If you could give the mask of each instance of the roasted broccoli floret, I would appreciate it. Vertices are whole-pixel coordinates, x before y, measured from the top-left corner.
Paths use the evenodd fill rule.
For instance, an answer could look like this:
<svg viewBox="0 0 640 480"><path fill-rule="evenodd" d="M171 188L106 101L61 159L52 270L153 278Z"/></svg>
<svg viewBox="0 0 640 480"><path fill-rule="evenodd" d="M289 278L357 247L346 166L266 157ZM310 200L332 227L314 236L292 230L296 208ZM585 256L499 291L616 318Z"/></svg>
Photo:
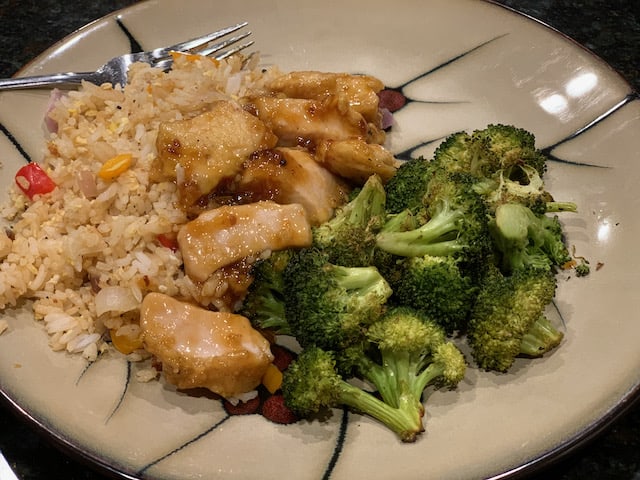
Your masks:
<svg viewBox="0 0 640 480"><path fill-rule="evenodd" d="M473 189L484 197L489 207L490 211L494 212L499 205L507 203L519 203L529 208L535 213L561 212L562 211L573 212L577 211L577 205L572 202L561 202L555 201L551 194L545 190L544 182L538 171L530 165L515 165L507 170L500 170L491 181L477 182Z"/></svg>
<svg viewBox="0 0 640 480"><path fill-rule="evenodd" d="M386 197L386 209L388 214L397 214L405 210L414 212L423 208L424 204L424 197L427 191L427 185L432 175L433 171L430 161L422 157L418 157L405 161L397 170L393 177L390 178L385 185Z"/></svg>
<svg viewBox="0 0 640 480"><path fill-rule="evenodd" d="M536 148L535 136L530 132L522 128L516 127L512 125L496 124L492 124L483 129L472 132L472 142L479 144L483 144L499 161L498 168L495 168L494 173L502 170L510 173L512 167L526 165L533 167L541 177L546 170L547 157L541 151Z"/></svg>
<svg viewBox="0 0 640 480"><path fill-rule="evenodd" d="M477 281L474 277L463 272L457 259L453 256L439 256L425 255L417 257L404 257L393 262L391 266L384 270L385 276L393 291L392 300L396 303L402 305L410 305L414 308L432 317L449 333L464 329L471 308L478 290Z"/></svg>
<svg viewBox="0 0 640 480"><path fill-rule="evenodd" d="M415 441L417 435L424 431L422 393L428 385L455 387L465 375L466 365L463 355L452 343L448 342L442 328L406 308L397 308L386 314L369 328L366 335L369 348L352 346L347 351L355 370L361 378L368 380L377 388L382 400L345 381L336 366L336 354L313 347L305 349L285 373L283 383L283 393L288 406L301 416L310 416L322 408L344 405L377 419L397 434L405 442Z"/></svg>
<svg viewBox="0 0 640 480"><path fill-rule="evenodd" d="M466 132L462 131L450 135L435 149L433 161L435 168L449 172L461 172L472 175L477 179L489 177L500 167L499 159L489 148L486 141L481 139L474 140L474 138Z"/></svg>
<svg viewBox="0 0 640 480"><path fill-rule="evenodd" d="M376 386L384 401L393 406L409 408L412 404L419 410L421 418L424 410L421 400L423 392L428 385L455 387L464 377L466 370L466 363L463 355L457 347L447 339L445 332L440 325L427 316L410 307L400 306L391 309L377 322L371 325L367 332L367 340L376 347L380 361L370 360L371 356L364 357L358 368L359 374Z"/></svg>
<svg viewBox="0 0 640 480"><path fill-rule="evenodd" d="M526 267L532 267L544 270L550 270L555 266L561 266L570 261L571 257L564 240L562 227L557 217L543 214L536 214L529 208L519 203L509 203L498 206L493 219L489 224L494 243L501 256L501 269L508 274Z"/></svg>
<svg viewBox="0 0 640 480"><path fill-rule="evenodd" d="M493 212L497 206L504 203L521 203L535 210L542 210L546 213L546 203L554 200L551 196L544 188L544 183L542 178L536 169L530 166L524 165L517 165L508 171L500 170L493 178L493 182L483 182L478 184L475 188L476 191L482 194Z"/></svg>
<svg viewBox="0 0 640 480"><path fill-rule="evenodd" d="M590 270L591 270L589 262L583 259L575 266L575 271L577 276L580 277L586 276L590 274Z"/></svg>
<svg viewBox="0 0 640 480"><path fill-rule="evenodd" d="M253 326L260 330L269 330L277 334L289 335L291 333L285 313L285 305L284 300L286 293L283 277L284 270L292 254L291 250L273 251L268 258L259 260L251 267L252 280L239 312L250 320Z"/></svg>
<svg viewBox="0 0 640 480"><path fill-rule="evenodd" d="M315 346L302 351L300 355L290 365L284 373L282 387L285 404L300 417L308 418L325 409L344 406L376 419L393 431L405 442L412 442L423 428L421 418L417 413L415 408L405 410L393 407L357 386L347 382L336 370L334 355Z"/></svg>
<svg viewBox="0 0 640 480"><path fill-rule="evenodd" d="M440 256L453 255L479 258L486 254L491 245L487 228L488 218L485 203L480 196L469 187L471 180L468 175L451 173L439 170L430 181L426 198L426 207L429 219L413 230L406 231L402 229L393 230L387 223L377 237L377 247L382 250L399 256L412 257L428 255Z"/></svg>
<svg viewBox="0 0 640 480"><path fill-rule="evenodd" d="M503 275L497 268L487 275L476 300L467 329L467 337L474 359L480 368L505 372L511 367L517 356L522 355L538 357L558 346L563 337L563 333L554 327L545 316L545 309L555 295L556 279L553 273L528 268L515 271L512 275Z"/></svg>
<svg viewBox="0 0 640 480"><path fill-rule="evenodd" d="M338 209L330 220L321 224L313 229L313 242L314 246L326 252L330 262L349 267L367 266L371 264L375 245L375 236L385 219L385 192L380 178L376 175L372 175L354 197L345 205Z"/></svg>
<svg viewBox="0 0 640 480"><path fill-rule="evenodd" d="M575 205L568 203L556 203L551 196L544 188L542 177L546 169L547 158L535 145L535 138L529 131L509 125L493 124L481 130L476 130L470 135L464 132L453 133L436 150L433 161L439 168L452 172L464 172L473 176L474 180L473 189L484 197L492 211L501 203L517 202L522 203L538 213L553 211L575 210Z"/></svg>
<svg viewBox="0 0 640 480"><path fill-rule="evenodd" d="M309 248L294 252L283 274L285 289L285 312L292 333L303 347L316 346L330 350L337 350L345 347L360 337L362 328L374 322L385 310L387 301L392 293L388 283L374 266L360 267L346 267L328 262L328 255L317 249Z"/></svg>

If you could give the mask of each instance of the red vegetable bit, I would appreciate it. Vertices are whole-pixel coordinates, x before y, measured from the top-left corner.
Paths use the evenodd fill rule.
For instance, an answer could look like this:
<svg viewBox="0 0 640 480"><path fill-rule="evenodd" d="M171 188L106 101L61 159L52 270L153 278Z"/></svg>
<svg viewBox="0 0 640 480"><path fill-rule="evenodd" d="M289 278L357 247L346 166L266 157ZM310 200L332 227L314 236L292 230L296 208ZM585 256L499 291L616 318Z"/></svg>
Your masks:
<svg viewBox="0 0 640 480"><path fill-rule="evenodd" d="M41 168L39 164L31 162L20 168L15 176L15 182L20 189L29 199L33 199L37 195L45 194L51 192L56 188L56 185L46 172Z"/></svg>
<svg viewBox="0 0 640 480"><path fill-rule="evenodd" d="M260 406L260 398L261 397L257 396L245 402L241 401L234 405L234 404L225 399L223 401L223 406L226 412L230 415L247 415L257 413Z"/></svg>
<svg viewBox="0 0 640 480"><path fill-rule="evenodd" d="M394 112L402 108L407 102L406 97L399 91L391 89L384 89L378 93L379 101L379 109L386 109L390 112Z"/></svg>
<svg viewBox="0 0 640 480"><path fill-rule="evenodd" d="M169 234L160 234L156 237L158 241L163 247L171 249L175 253L179 248L178 242L176 237Z"/></svg>
<svg viewBox="0 0 640 480"><path fill-rule="evenodd" d="M269 397L263 402L262 409L262 415L267 419L275 423L282 424L290 424L298 421L298 417L286 406L283 395L277 394Z"/></svg>
<svg viewBox="0 0 640 480"><path fill-rule="evenodd" d="M277 344L270 344L271 351L274 356L273 364L281 371L284 372L292 361L296 358L296 354L287 348Z"/></svg>

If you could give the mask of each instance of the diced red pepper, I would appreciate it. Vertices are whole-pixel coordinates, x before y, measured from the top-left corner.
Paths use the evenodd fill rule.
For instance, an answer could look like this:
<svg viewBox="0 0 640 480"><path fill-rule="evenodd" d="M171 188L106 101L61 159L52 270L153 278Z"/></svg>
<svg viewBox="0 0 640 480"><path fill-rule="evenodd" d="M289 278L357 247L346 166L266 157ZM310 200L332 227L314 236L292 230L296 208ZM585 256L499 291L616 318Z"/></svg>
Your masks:
<svg viewBox="0 0 640 480"><path fill-rule="evenodd" d="M53 191L56 187L56 185L46 172L41 168L39 164L32 162L20 168L15 176L15 181L20 190L31 199L33 199L35 195L45 194Z"/></svg>

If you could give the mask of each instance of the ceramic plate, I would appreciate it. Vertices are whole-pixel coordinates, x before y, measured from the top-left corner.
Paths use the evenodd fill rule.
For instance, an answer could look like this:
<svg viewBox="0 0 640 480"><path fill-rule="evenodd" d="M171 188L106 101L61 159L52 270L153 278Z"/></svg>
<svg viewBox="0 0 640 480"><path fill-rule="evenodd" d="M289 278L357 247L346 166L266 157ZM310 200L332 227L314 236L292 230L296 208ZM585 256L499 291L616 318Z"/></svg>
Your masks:
<svg viewBox="0 0 640 480"><path fill-rule="evenodd" d="M337 410L328 421L278 426L259 416L228 416L216 400L183 394L162 382L138 383L134 379L135 365L110 357L88 365L83 359L49 351L42 326L33 321L28 304L3 313L10 327L0 338L0 392L43 429L98 465L127 477L174 479L208 478L387 479L502 477L535 467L599 429L638 392L640 379L639 260L638 252L640 196L640 103L630 87L604 63L557 32L502 7L480 1L448 0L369 0L365 5L355 0L325 0L321 2L235 0L179 2L156 0L143 3L88 25L32 62L23 74L93 69L108 58L130 50L132 38L145 49L171 43L247 19L263 61L283 68L372 73L406 98L406 105L397 112L388 147L399 156L429 155L447 133L483 127L492 122L516 124L535 133L539 145L552 157L546 182L557 198L577 202L580 213L562 216L571 246L591 261L592 273L588 278L562 278L554 305L556 315L565 325L566 339L562 347L542 360L519 361L507 376L472 370L456 391L428 393L425 433L415 444L403 444L373 421ZM42 120L48 93L24 90L0 95L0 157L2 161L1 189L5 189L17 168L28 159L39 159L43 147Z"/></svg>

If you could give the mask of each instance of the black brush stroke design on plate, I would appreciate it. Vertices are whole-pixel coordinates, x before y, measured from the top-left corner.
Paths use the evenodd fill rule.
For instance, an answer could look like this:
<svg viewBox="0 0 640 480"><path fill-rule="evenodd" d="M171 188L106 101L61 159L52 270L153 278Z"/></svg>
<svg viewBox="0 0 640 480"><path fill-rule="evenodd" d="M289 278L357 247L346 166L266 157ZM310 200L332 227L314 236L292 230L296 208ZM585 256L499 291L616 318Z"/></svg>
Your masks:
<svg viewBox="0 0 640 480"><path fill-rule="evenodd" d="M136 473L139 475L143 475L147 471L164 460L174 455L208 435L212 432L216 430L224 424L228 420L233 416L227 415L221 419L201 433L190 440L175 448L166 454L151 462L145 466Z"/></svg>
<svg viewBox="0 0 640 480"><path fill-rule="evenodd" d="M398 86L385 88L380 94L381 106L392 113L399 111L414 103L429 104L454 104L469 103L468 101L436 101L416 100L405 94L404 89L413 83L460 61L475 52L510 34L506 33L494 37L450 58L427 71L416 76ZM576 166L600 168L611 168L609 167L595 164L579 162L573 162L559 157L553 154L554 149L578 137L609 118L622 108L632 102L640 99L640 94L632 92L615 105L577 130L551 145L539 149L553 162ZM400 160L408 160L414 157L413 153L419 149L439 144L446 139L448 135L444 135L437 138L427 139L394 155ZM449 134L457 133L452 130Z"/></svg>
<svg viewBox="0 0 640 480"><path fill-rule="evenodd" d="M4 125L0 123L0 130L4 135L16 149L26 162L30 163L32 160L30 156L22 146L16 138Z"/></svg>
<svg viewBox="0 0 640 480"><path fill-rule="evenodd" d="M546 147L541 148L541 151L551 160L556 162L570 165L594 167L597 168L611 168L611 167L594 164L578 162L574 162L559 158L553 154L553 150L562 145L576 138L592 129L611 117L616 113L631 103L640 99L640 97L637 93L633 92L625 97L615 105L610 108L606 111L583 126L572 134L557 142Z"/></svg>
<svg viewBox="0 0 640 480"><path fill-rule="evenodd" d="M125 377L120 394L112 410L105 418L105 425L109 422L114 415L118 412L124 401L131 383L132 374L132 365L130 361L124 359L126 366L126 372ZM75 385L77 388L82 380L90 371L92 366L96 364L96 361L88 361L84 368L76 380Z"/></svg>
<svg viewBox="0 0 640 480"><path fill-rule="evenodd" d="M323 480L329 480L338 462L340 456L344 448L346 436L349 424L349 410L346 408L342 408L342 415L336 442L334 449L325 471L322 477Z"/></svg>
<svg viewBox="0 0 640 480"><path fill-rule="evenodd" d="M144 51L143 47L136 38L125 25L122 19L122 16L118 16L116 19L116 22L121 31L125 34L129 41L130 47L130 53L138 53Z"/></svg>

